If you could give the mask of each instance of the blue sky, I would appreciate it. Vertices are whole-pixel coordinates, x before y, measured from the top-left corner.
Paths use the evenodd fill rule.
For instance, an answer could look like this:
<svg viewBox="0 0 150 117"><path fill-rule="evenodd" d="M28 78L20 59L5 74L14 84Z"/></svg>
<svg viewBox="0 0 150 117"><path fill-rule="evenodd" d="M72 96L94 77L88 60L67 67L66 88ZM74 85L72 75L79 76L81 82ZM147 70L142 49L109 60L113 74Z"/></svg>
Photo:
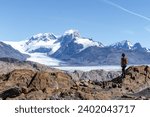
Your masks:
<svg viewBox="0 0 150 117"><path fill-rule="evenodd" d="M0 40L4 41L9 40L16 41L23 40L33 35L38 33L51 32L57 35L62 35L66 30L71 29L78 29L82 36L87 37L93 38L93 40L99 41L106 45L116 42L124 40L129 40L134 43L137 42L141 42L142 45L150 48L150 42L149 44L150 36L150 0L0 0Z"/></svg>

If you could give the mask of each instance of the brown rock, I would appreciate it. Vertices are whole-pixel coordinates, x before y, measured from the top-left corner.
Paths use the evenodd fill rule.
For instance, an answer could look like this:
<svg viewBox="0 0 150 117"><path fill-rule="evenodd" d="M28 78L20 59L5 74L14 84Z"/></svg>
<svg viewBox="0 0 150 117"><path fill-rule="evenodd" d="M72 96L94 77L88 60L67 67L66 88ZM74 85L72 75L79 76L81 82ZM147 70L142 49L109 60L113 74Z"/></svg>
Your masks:
<svg viewBox="0 0 150 117"><path fill-rule="evenodd" d="M8 98L13 98L19 96L22 92L20 88L19 87L16 87L12 88L5 90L0 93L0 98L4 100Z"/></svg>
<svg viewBox="0 0 150 117"><path fill-rule="evenodd" d="M47 96L45 95L47 94L43 93L40 89L39 91L35 91L31 92L30 93L26 95L26 99L29 100L45 100Z"/></svg>

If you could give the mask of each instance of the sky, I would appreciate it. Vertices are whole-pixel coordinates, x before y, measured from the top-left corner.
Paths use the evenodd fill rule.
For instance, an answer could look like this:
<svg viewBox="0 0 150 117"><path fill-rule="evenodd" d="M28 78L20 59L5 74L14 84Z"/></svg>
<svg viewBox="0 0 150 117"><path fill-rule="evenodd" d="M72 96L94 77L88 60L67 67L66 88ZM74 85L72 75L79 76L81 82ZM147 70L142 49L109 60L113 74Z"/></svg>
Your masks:
<svg viewBox="0 0 150 117"><path fill-rule="evenodd" d="M81 36L91 38L96 41L102 42L105 45L107 45L124 40L128 40L132 42L132 43L139 42L144 46L150 48L150 42L149 44L150 36L150 0L0 0L0 41L19 41L24 40L30 37L35 34L48 32L52 33L56 35L61 35L67 30L71 29L75 29L80 32Z"/></svg>

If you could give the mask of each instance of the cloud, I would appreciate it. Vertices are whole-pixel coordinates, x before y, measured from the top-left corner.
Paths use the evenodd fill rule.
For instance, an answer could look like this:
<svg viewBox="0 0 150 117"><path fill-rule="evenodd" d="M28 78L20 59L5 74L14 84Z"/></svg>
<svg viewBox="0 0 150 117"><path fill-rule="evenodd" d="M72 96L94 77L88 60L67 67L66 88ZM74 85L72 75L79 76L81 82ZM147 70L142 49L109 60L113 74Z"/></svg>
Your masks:
<svg viewBox="0 0 150 117"><path fill-rule="evenodd" d="M103 0L104 2L113 6L123 11L138 17L148 21L150 21L150 18L145 16L132 11L125 8L115 3L108 0Z"/></svg>

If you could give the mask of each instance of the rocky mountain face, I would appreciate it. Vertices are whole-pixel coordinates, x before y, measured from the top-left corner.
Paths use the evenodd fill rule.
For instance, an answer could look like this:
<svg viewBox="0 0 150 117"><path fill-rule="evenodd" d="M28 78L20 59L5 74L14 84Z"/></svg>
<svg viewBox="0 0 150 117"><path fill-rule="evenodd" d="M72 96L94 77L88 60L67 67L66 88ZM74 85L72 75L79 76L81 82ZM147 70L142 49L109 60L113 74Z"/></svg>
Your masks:
<svg viewBox="0 0 150 117"><path fill-rule="evenodd" d="M149 50L144 47L142 47L140 43L135 43L133 46L129 41L125 40L126 41L119 42L115 44L108 46L100 46L102 47L96 46L91 46L81 51L74 51L69 48L75 48L73 47L76 45L72 44L70 46L64 48L64 51L59 51L51 55L52 57L63 60L63 61L67 61L70 65L103 65L119 65L120 63L121 54L124 53L127 55L129 64L146 64L150 63L150 55ZM73 49L76 50L78 49Z"/></svg>
<svg viewBox="0 0 150 117"><path fill-rule="evenodd" d="M27 56L28 57L30 56L21 53L17 50L16 50L12 47L11 46L6 44L2 42L0 42L0 58L6 58L4 57L14 58L22 61L26 60Z"/></svg>
<svg viewBox="0 0 150 117"><path fill-rule="evenodd" d="M79 32L75 31L67 31L64 35L59 38L58 41L59 41L61 46L60 47L55 53L51 54L48 55L58 59L65 60L65 61L69 59L73 56L81 52L87 48L90 47L103 47L103 44L99 42L93 41L92 39L84 38L80 36Z"/></svg>
<svg viewBox="0 0 150 117"><path fill-rule="evenodd" d="M67 60L72 64L85 65L119 65L120 63L121 54L124 53L125 53L128 59L128 63L131 64L149 64L150 62L150 53L145 51L137 50L131 50L119 49L108 47L99 48L97 47L90 47L81 52L75 55L74 55Z"/></svg>
<svg viewBox="0 0 150 117"><path fill-rule="evenodd" d="M9 100L10 99L18 100L20 99L33 100L42 99L53 100L60 99L58 100L65 99L71 99L80 100L84 99L88 100L95 99L102 99L100 100L107 99L150 99L149 91L150 83L150 68L145 66L132 66L127 69L126 72L127 73L125 78L121 78L121 76L113 75L107 75L111 77L106 81L102 80L106 78L105 71L91 71L88 73L83 74L85 75L79 75L79 73L74 73L78 76L75 77L65 72L57 70L53 70L49 69L48 71L36 69L16 69L0 75L0 98L5 100L5 99ZM92 73L92 75L97 74L102 77L96 77L100 80L92 79L91 73ZM90 77L85 77L83 76L88 76ZM113 73L109 73L107 74L111 74Z"/></svg>
<svg viewBox="0 0 150 117"><path fill-rule="evenodd" d="M140 43L136 43L133 45L130 41L124 40L125 41L118 42L109 46L110 47L117 49L122 49L126 50L139 51L148 52L148 50L144 47L142 47Z"/></svg>

